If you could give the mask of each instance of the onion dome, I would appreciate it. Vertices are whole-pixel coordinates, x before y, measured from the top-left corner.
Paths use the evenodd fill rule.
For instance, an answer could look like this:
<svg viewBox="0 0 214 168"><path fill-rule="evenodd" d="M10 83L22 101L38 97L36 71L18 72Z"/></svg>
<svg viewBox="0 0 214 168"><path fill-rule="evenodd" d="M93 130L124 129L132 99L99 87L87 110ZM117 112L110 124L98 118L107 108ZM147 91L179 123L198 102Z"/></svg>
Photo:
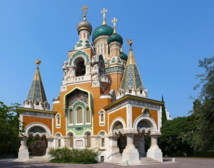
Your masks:
<svg viewBox="0 0 214 168"><path fill-rule="evenodd" d="M99 36L105 35L109 36L112 35L112 34L114 30L113 28L107 25L102 25L98 27L93 31L92 35L92 39L93 41Z"/></svg>
<svg viewBox="0 0 214 168"><path fill-rule="evenodd" d="M110 36L109 37L107 41L109 45L111 42L118 42L122 45L123 43L123 39L119 34L115 33Z"/></svg>
<svg viewBox="0 0 214 168"><path fill-rule="evenodd" d="M91 25L88 21L84 20L83 20L80 22L79 23L77 27L78 34L81 30L88 30L86 31L90 32L91 35L92 30L92 26Z"/></svg>
<svg viewBox="0 0 214 168"><path fill-rule="evenodd" d="M120 58L125 61L127 61L128 57L124 52L120 52Z"/></svg>

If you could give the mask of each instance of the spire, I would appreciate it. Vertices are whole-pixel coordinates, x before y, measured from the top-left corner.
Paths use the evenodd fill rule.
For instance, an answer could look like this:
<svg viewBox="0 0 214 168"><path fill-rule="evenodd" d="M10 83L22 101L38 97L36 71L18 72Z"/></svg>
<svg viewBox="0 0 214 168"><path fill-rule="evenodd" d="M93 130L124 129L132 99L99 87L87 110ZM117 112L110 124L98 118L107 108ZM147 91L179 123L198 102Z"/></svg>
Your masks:
<svg viewBox="0 0 214 168"><path fill-rule="evenodd" d="M113 33L116 33L116 24L118 20L119 19L113 18L112 23L113 23L114 31Z"/></svg>
<svg viewBox="0 0 214 168"><path fill-rule="evenodd" d="M88 8L88 6L84 5L81 9L83 12L83 19L85 22L86 18L86 12Z"/></svg>
<svg viewBox="0 0 214 168"><path fill-rule="evenodd" d="M102 25L106 25L106 14L108 10L104 8L103 9L101 12L103 14L103 18Z"/></svg>
<svg viewBox="0 0 214 168"><path fill-rule="evenodd" d="M121 84L121 91L122 89L125 93L126 94L138 95L139 96L147 97L147 91L145 90L144 89L143 83L142 83L140 75L134 58L134 55L132 47L132 40L127 40L129 45L130 45L129 53L127 63L125 68L124 73Z"/></svg>
<svg viewBox="0 0 214 168"><path fill-rule="evenodd" d="M30 88L27 98L28 101L35 102L35 101L38 102L43 103L47 101L43 85L40 73L39 66L41 62L40 60L36 60L36 65L37 65L35 74L31 85Z"/></svg>

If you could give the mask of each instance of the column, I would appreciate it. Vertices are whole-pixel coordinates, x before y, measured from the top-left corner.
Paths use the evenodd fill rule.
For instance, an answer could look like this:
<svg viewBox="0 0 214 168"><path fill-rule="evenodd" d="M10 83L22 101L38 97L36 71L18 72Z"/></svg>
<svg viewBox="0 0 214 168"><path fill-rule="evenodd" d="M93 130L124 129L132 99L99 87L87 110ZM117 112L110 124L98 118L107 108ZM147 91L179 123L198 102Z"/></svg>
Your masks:
<svg viewBox="0 0 214 168"><path fill-rule="evenodd" d="M45 139L47 139L47 144L48 142L46 152L46 157L50 158L49 157L49 151L53 148L54 144L53 146L54 137L53 136L49 136Z"/></svg>
<svg viewBox="0 0 214 168"><path fill-rule="evenodd" d="M127 164L138 164L139 162L139 153L137 149L135 148L134 143L134 134L137 134L137 131L132 130L128 130L126 134L127 138L127 145L122 154L122 161Z"/></svg>
<svg viewBox="0 0 214 168"><path fill-rule="evenodd" d="M27 145L27 137L25 136L20 137L21 139L21 143L18 154L18 160L23 161L27 161L29 158L29 153Z"/></svg>
<svg viewBox="0 0 214 168"><path fill-rule="evenodd" d="M157 141L159 135L160 137L160 132L151 132L150 137L151 135L151 145L149 149L148 148L147 157L148 157L160 162L163 162L163 158L161 149L159 147Z"/></svg>
<svg viewBox="0 0 214 168"><path fill-rule="evenodd" d="M110 135L108 138L109 144L108 142L109 147L108 150L107 161L112 161L114 160L118 162L121 160L121 155L119 151L119 149L117 145L117 141L118 137L115 135Z"/></svg>
<svg viewBox="0 0 214 168"><path fill-rule="evenodd" d="M140 134L138 134L138 135L134 137L134 142L135 146L138 150L140 158L142 157L146 157L145 148L145 144L144 135Z"/></svg>

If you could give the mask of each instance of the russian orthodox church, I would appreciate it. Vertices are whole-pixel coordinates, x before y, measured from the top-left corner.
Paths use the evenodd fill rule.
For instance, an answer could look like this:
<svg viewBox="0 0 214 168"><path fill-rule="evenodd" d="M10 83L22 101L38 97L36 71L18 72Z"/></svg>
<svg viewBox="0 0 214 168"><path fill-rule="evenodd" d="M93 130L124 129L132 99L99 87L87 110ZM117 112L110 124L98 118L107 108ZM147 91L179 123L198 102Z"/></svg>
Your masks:
<svg viewBox="0 0 214 168"><path fill-rule="evenodd" d="M48 153L51 148L64 148L62 147L82 149L86 148L98 150L99 152L98 161L136 164L142 162L144 158L149 158L162 163L162 153L157 143L157 139L160 135L161 121L161 106L163 102L148 98L148 93L144 86L134 57L134 53L131 40L127 40L130 46L128 54L125 54L122 49L123 43L123 37L117 33L116 28L117 18L112 19L113 27L107 25L106 18L106 8L101 12L103 15L102 24L92 31L92 25L86 20L86 8L84 8L83 20L78 23L77 30L79 38L73 50L68 52L68 58L63 64L62 69L64 73L61 87L60 88L59 96L53 99L53 109L50 111L50 106L47 100L40 72L39 65L42 61L36 60L37 67L27 98L24 102L24 106L18 109L22 111L19 119L24 123L25 129L21 135L21 145L19 150L18 159L23 160L29 160L29 154L35 153L36 143L28 145L28 140L35 136L39 141L40 149L39 154L48 156ZM145 151L145 138L146 136L151 138L151 145L147 151ZM92 42L89 40L92 35Z"/></svg>

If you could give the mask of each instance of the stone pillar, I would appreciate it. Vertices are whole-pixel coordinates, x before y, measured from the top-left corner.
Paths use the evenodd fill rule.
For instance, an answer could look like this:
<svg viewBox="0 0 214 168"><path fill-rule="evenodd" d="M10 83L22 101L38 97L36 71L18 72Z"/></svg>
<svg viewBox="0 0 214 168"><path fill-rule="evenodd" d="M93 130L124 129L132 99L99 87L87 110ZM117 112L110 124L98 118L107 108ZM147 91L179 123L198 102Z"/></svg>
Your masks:
<svg viewBox="0 0 214 168"><path fill-rule="evenodd" d="M29 153L27 145L27 137L25 136L20 137L21 139L21 143L18 154L18 160L23 161L27 161L29 158Z"/></svg>
<svg viewBox="0 0 214 168"><path fill-rule="evenodd" d="M138 150L140 158L142 157L146 157L145 148L145 144L144 135L140 134L142 135L138 134L137 136L134 136L134 142L135 146Z"/></svg>
<svg viewBox="0 0 214 168"><path fill-rule="evenodd" d="M163 159L162 152L157 143L158 136L160 136L160 132L151 132L150 137L151 135L151 144L150 148L149 148L147 153L147 157L151 158L160 162L163 162Z"/></svg>
<svg viewBox="0 0 214 168"><path fill-rule="evenodd" d="M121 155L119 151L119 149L117 145L117 141L118 137L115 135L111 135L108 137L109 142L108 144L109 146L108 150L107 161L111 161L116 160L118 161L121 160Z"/></svg>
<svg viewBox="0 0 214 168"><path fill-rule="evenodd" d="M54 142L54 137L53 136L49 136L45 139L47 139L47 143L46 156L47 157L49 158L49 152L53 147L54 149L53 140Z"/></svg>
<svg viewBox="0 0 214 168"><path fill-rule="evenodd" d="M125 149L123 150L122 157L122 161L127 164L138 164L139 162L139 153L137 149L135 148L134 143L134 134L137 134L137 131L133 130L128 130L127 132L126 130L127 141L127 145Z"/></svg>

